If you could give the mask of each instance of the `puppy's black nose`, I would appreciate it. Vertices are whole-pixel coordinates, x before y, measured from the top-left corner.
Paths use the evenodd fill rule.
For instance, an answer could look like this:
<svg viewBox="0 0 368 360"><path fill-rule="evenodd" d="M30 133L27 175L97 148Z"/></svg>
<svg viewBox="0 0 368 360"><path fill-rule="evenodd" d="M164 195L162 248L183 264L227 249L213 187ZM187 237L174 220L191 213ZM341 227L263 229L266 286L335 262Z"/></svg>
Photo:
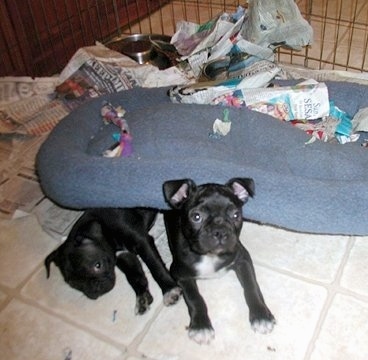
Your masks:
<svg viewBox="0 0 368 360"><path fill-rule="evenodd" d="M213 238L217 240L217 242L221 244L226 240L227 236L227 231L225 229L218 227L220 228L213 229L212 234Z"/></svg>

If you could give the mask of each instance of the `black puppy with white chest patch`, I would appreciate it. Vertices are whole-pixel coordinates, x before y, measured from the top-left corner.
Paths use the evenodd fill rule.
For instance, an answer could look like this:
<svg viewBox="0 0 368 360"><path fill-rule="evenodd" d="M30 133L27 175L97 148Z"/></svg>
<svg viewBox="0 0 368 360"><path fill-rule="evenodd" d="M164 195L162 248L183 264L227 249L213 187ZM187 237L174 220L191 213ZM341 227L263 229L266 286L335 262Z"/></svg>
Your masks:
<svg viewBox="0 0 368 360"><path fill-rule="evenodd" d="M243 225L242 208L250 196L254 196L254 183L252 179L246 178L235 178L228 181L225 185L215 184L206 184L198 186L190 179L175 180L164 182L163 189L165 199L173 209L164 213L164 219L170 246L173 257L173 262L170 269L172 275L182 289L184 298L188 307L190 322L188 334L190 338L199 343L209 343L214 337L214 331L209 318L205 302L199 292L196 279L212 277L228 270L234 270L243 288L246 301L249 308L249 317L252 328L257 332L266 333L271 332L276 320L266 305L262 294L257 282L252 260L248 252L240 242L239 237Z"/></svg>
<svg viewBox="0 0 368 360"><path fill-rule="evenodd" d="M50 271L50 265L53 261L59 268L65 281L72 287L82 292L90 299L96 299L111 290L115 284L115 265L123 272L136 294L136 305L135 312L140 315L146 312L153 300L152 296L149 291L148 282L138 256L143 260L163 292L165 305L170 305L176 303L180 296L181 291L165 266L158 252L153 239L149 234L149 230L153 225L158 211L154 209L142 208L95 208L86 210L74 225L65 242L46 257L45 262L48 278Z"/></svg>

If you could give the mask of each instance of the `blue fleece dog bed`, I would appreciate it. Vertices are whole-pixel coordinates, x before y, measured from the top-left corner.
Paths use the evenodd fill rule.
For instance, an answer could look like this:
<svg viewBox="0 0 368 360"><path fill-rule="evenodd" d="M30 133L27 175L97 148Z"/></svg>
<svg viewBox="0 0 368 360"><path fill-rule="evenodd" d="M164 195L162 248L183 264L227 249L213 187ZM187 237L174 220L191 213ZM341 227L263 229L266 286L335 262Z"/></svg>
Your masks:
<svg viewBox="0 0 368 360"><path fill-rule="evenodd" d="M211 182L223 183L233 177L252 177L256 185L256 195L244 208L244 218L303 232L331 234L368 235L368 149L353 143L343 145L318 142L306 146L308 135L287 123L279 121L267 115L246 109L229 108L229 119L232 123L230 134L218 139L209 136L215 118L223 119L224 106L172 104L165 88L146 89L136 88L95 99L77 109L59 123L42 146L37 157L37 168L41 185L46 195L61 206L76 209L95 207L124 207L145 206L167 209L161 190L163 182L170 179L191 178L198 183ZM114 106L123 105L133 138L133 153L131 157L105 158L101 153L113 144L112 134L118 131L115 125L103 125L100 112L104 100L111 102ZM368 106L368 87L356 84L332 82L327 84L330 98L339 108L352 115L362 108Z"/></svg>

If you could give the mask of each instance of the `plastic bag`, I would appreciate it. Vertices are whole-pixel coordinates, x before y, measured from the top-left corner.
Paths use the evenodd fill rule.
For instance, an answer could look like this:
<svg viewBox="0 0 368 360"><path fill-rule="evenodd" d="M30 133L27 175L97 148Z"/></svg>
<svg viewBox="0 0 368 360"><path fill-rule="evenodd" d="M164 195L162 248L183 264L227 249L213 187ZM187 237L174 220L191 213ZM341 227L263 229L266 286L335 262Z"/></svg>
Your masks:
<svg viewBox="0 0 368 360"><path fill-rule="evenodd" d="M293 0L248 0L248 18L242 30L242 34L245 39L251 42L258 44L262 46L275 48L279 46L284 46L299 50L304 46L311 44L313 37L313 29L306 20L302 17L298 7Z"/></svg>

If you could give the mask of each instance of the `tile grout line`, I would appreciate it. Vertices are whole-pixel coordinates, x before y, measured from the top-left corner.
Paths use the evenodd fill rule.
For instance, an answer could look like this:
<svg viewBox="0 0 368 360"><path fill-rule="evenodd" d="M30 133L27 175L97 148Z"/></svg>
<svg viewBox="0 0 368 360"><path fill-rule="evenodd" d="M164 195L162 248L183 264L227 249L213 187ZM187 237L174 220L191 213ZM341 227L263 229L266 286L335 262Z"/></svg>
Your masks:
<svg viewBox="0 0 368 360"><path fill-rule="evenodd" d="M9 286L5 285L2 284L0 289L6 294L6 298L1 302L0 307L0 312L4 310L9 304L13 299L22 300L23 298L21 292L24 287L37 272L42 268L43 264L43 262L39 264L23 279L23 280L18 283L18 285L13 288Z"/></svg>
<svg viewBox="0 0 368 360"><path fill-rule="evenodd" d="M109 344L122 352L124 359L130 356L142 358L149 360L151 360L143 354L138 350L140 344L150 329L151 325L157 318L164 307L163 302L155 311L155 312L143 328L130 343L121 343L104 335L104 334L96 330L78 322L76 322L60 313L52 311L52 309L22 295L22 290L32 278L36 274L45 267L43 261L36 266L34 270L29 273L14 289L7 286L3 286L6 297L0 306L0 312L6 308L11 301L16 300L31 307L35 308L44 313L88 334L105 343Z"/></svg>
<svg viewBox="0 0 368 360"><path fill-rule="evenodd" d="M34 300L22 295L22 290L32 278L36 274L44 267L44 263L42 262L36 266L34 270L30 272L28 276L18 284L14 289L4 285L6 297L0 306L0 312L2 311L14 300L18 301L26 305L39 310L40 311L67 324L88 334L103 342L107 343L119 350L120 350L124 356L127 352L128 345L121 343L117 342L101 333L89 327L77 322L75 322L62 314L53 311L49 308L41 304Z"/></svg>
<svg viewBox="0 0 368 360"><path fill-rule="evenodd" d="M315 329L311 338L309 344L305 353L304 360L309 360L313 352L315 344L320 334L322 326L325 320L332 302L337 294L341 294L352 297L363 302L368 302L368 298L365 296L350 290L341 287L340 282L346 265L349 259L352 250L356 242L356 237L352 236L348 238L342 258L332 281L328 283L321 280L317 280L311 279L299 274L294 273L290 270L286 270L271 266L255 259L254 264L261 267L306 283L325 288L327 292L326 298L320 312L319 318L315 326Z"/></svg>
<svg viewBox="0 0 368 360"><path fill-rule="evenodd" d="M315 347L316 342L320 335L322 327L325 321L333 301L338 293L342 293L340 283L345 267L348 261L353 247L356 241L354 237L350 237L347 243L344 255L338 268L334 280L329 284L323 285L327 291L327 296L322 308L320 312L319 318L315 326L314 332L309 342L304 358L304 360L310 360Z"/></svg>
<svg viewBox="0 0 368 360"><path fill-rule="evenodd" d="M144 327L127 346L127 351L128 355L135 357L141 357L147 360L151 359L141 352L138 349L140 345L150 330L152 325L152 323L156 321L158 317L165 307L162 302L161 305L156 309L154 314L152 316L146 323Z"/></svg>
<svg viewBox="0 0 368 360"><path fill-rule="evenodd" d="M124 356L127 352L128 345L119 342L109 337L98 331L72 319L60 313L56 312L32 299L30 299L19 294L19 296L13 298L21 302L46 314L51 317L57 319L62 322L68 325L85 333L90 335L95 338L114 347L122 352Z"/></svg>

